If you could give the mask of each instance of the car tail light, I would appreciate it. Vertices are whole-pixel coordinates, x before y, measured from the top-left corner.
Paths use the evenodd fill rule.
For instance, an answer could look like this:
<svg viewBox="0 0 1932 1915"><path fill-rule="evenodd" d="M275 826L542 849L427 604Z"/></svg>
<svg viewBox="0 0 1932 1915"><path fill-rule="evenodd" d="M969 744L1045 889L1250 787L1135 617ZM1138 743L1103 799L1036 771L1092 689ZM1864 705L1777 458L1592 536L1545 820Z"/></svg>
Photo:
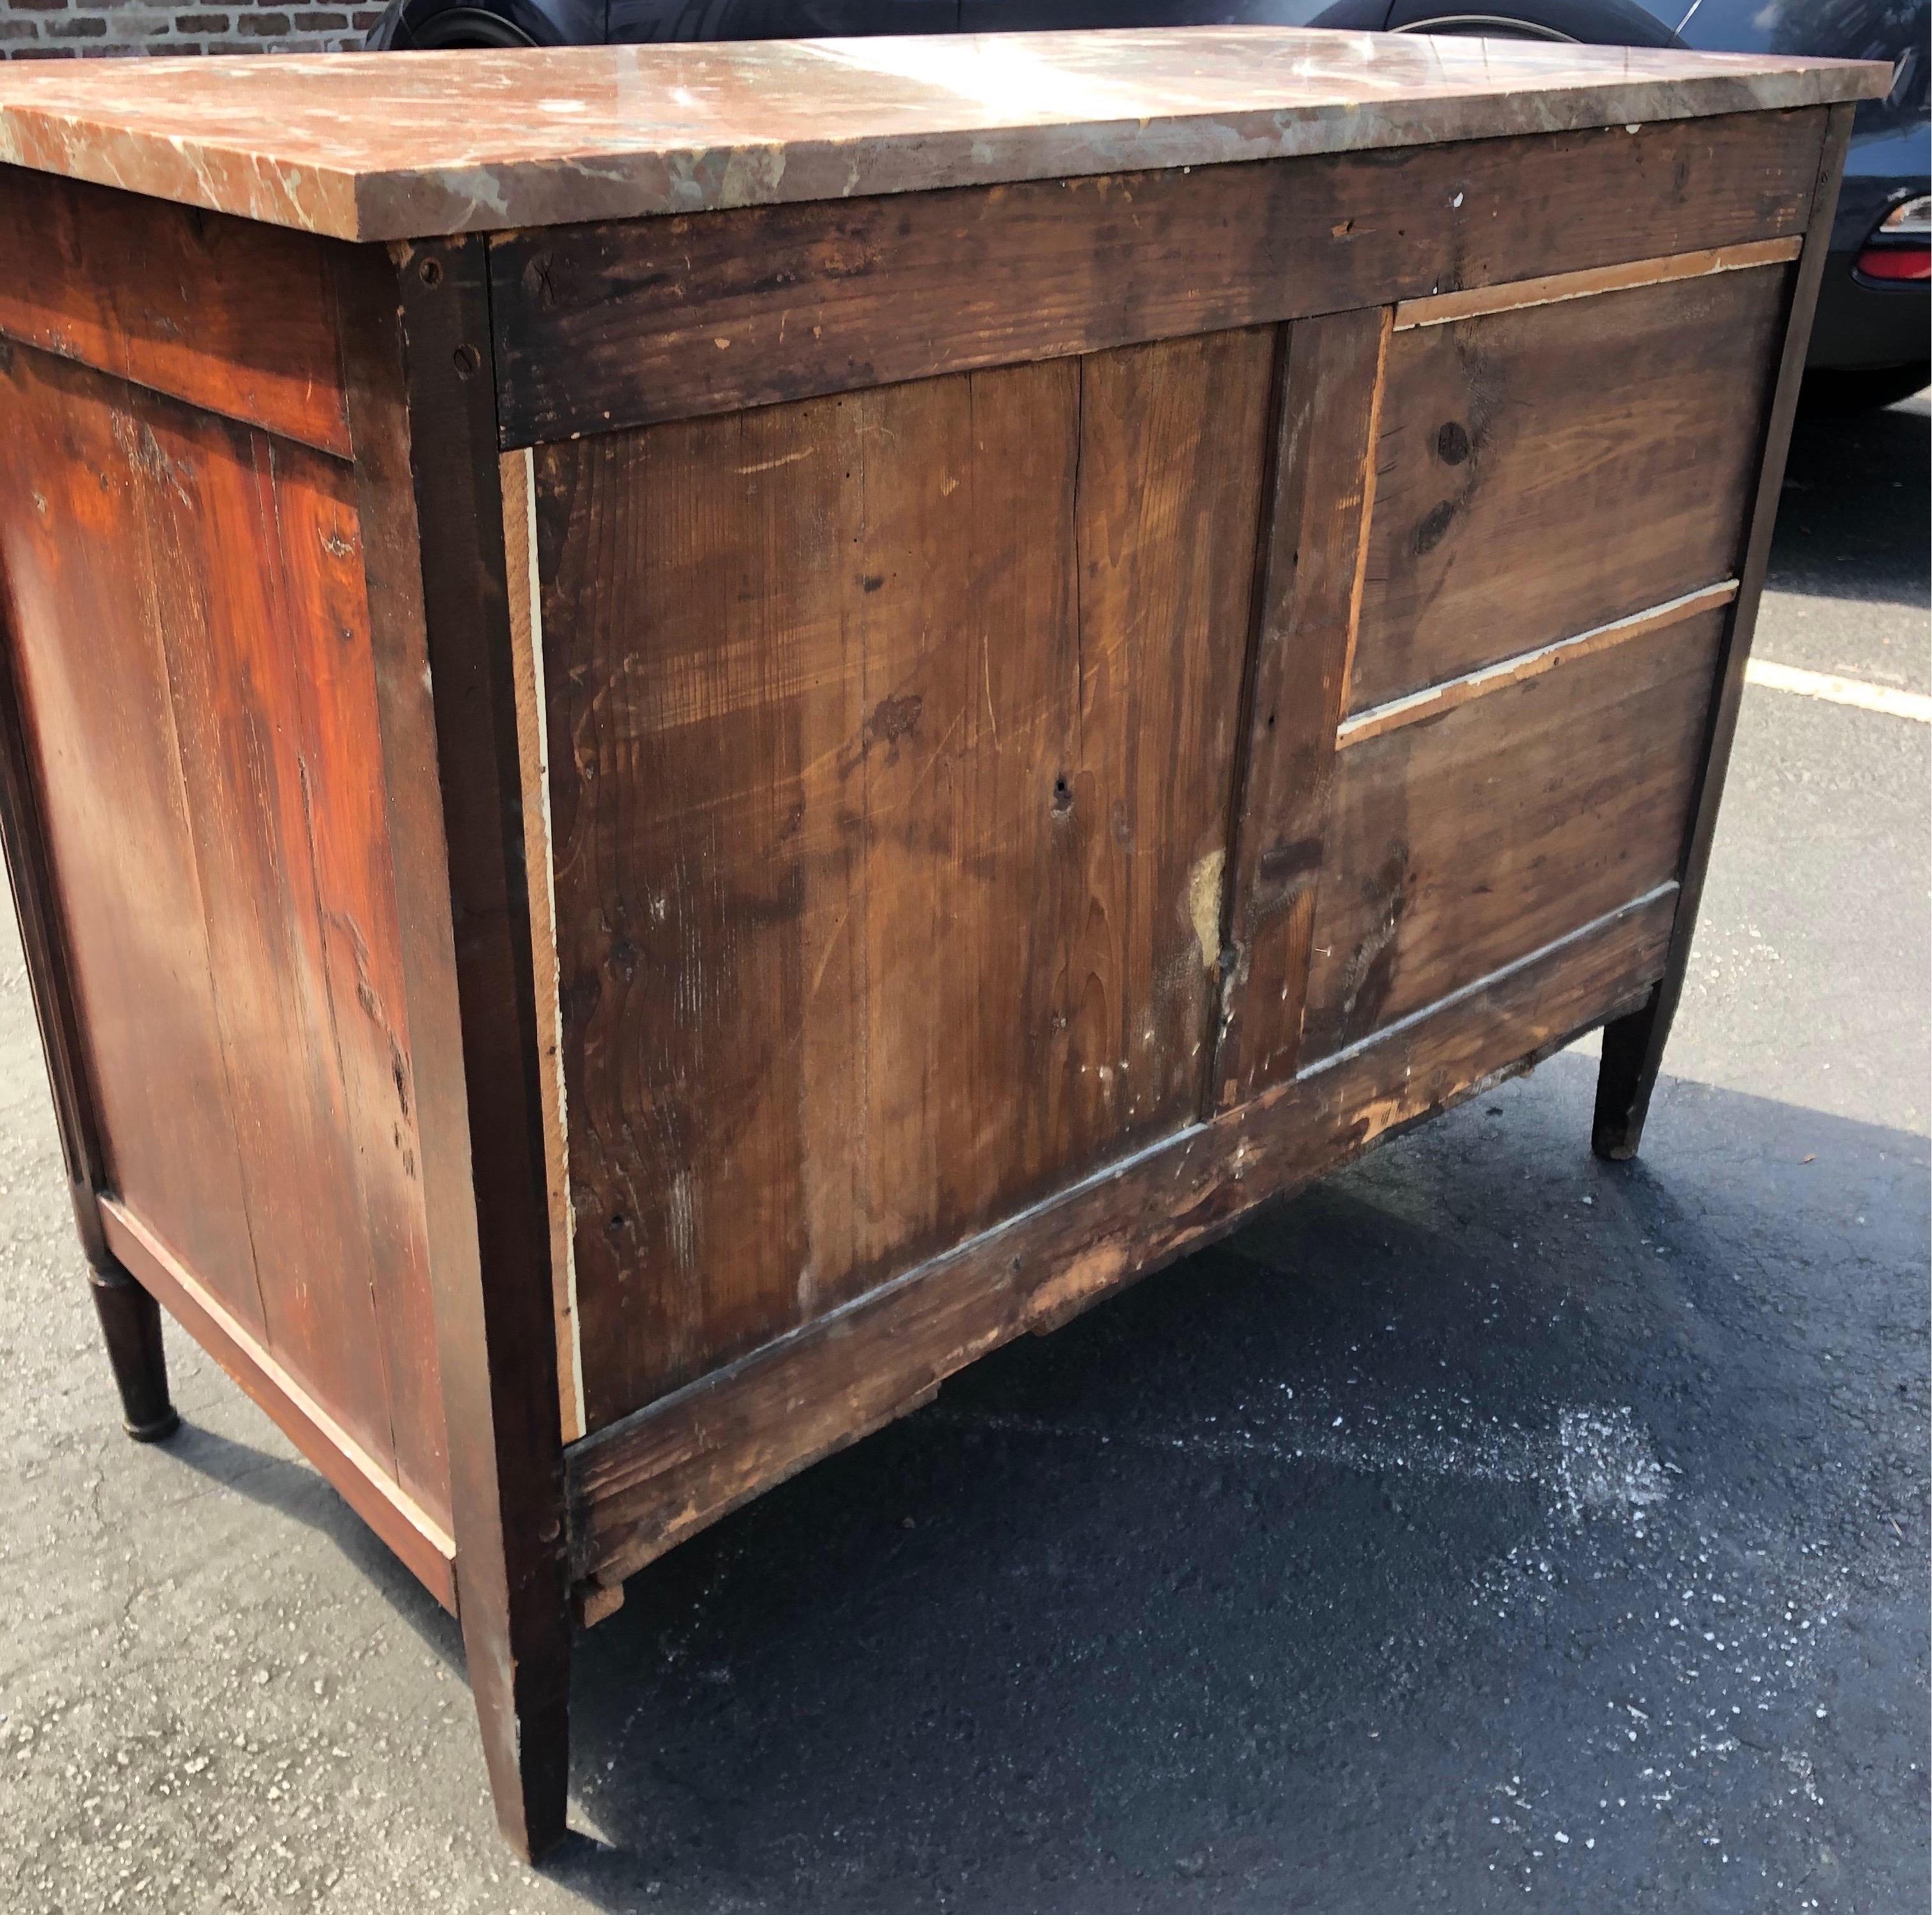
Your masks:
<svg viewBox="0 0 1932 1915"><path fill-rule="evenodd" d="M1876 237L1898 239L1912 239L1924 242L1932 241L1932 194L1922 194L1903 200L1892 209L1878 227Z"/></svg>
<svg viewBox="0 0 1932 1915"><path fill-rule="evenodd" d="M1856 263L1856 270L1862 277L1893 283L1932 281L1932 248L1922 245L1916 247L1868 247L1860 254Z"/></svg>
<svg viewBox="0 0 1932 1915"><path fill-rule="evenodd" d="M1856 261L1855 272L1863 278L1896 284L1932 281L1932 195L1918 195L1901 201L1888 212Z"/></svg>

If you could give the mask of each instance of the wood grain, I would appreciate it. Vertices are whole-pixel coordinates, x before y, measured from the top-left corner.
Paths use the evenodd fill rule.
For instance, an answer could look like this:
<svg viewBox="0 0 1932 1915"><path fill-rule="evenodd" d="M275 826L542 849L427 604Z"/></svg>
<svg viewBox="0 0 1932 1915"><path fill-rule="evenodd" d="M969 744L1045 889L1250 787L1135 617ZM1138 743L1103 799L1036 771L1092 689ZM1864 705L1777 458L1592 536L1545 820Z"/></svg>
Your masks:
<svg viewBox="0 0 1932 1915"><path fill-rule="evenodd" d="M1336 760L1307 992L1304 1058L1324 1057L1676 876L1725 614L1719 608L1349 749Z"/></svg>
<svg viewBox="0 0 1932 1915"><path fill-rule="evenodd" d="M345 468L311 452L29 349L14 348L1 530L22 708L36 745L42 810L101 1132L100 1174L250 1333L426 1509L447 1511L442 1412L431 1361L417 1152L409 1107L407 1038L395 971L395 899L378 786L369 776L375 719L356 513Z"/></svg>
<svg viewBox="0 0 1932 1915"><path fill-rule="evenodd" d="M0 167L0 333L343 458L349 443L324 244L313 236L7 166Z"/></svg>
<svg viewBox="0 0 1932 1915"><path fill-rule="evenodd" d="M1232 1229L1254 1205L1294 1190L1388 1136L1547 1055L1595 1022L1640 1001L1663 962L1675 900L1669 891L1590 926L1414 1019L1333 1065L1317 1068L1118 1163L836 1314L809 1325L577 1446L570 1453L574 1570L581 1583L604 1589L758 1493L928 1400L944 1377L1030 1327L1058 1319Z"/></svg>
<svg viewBox="0 0 1932 1915"><path fill-rule="evenodd" d="M260 435L130 388L128 453L145 568L167 669L175 738L202 899L228 1103L240 1144L244 1197L262 1290L268 1346L380 1462L394 1466L390 1409L374 1297L375 1259L357 1188L356 1143L340 1061L341 997L353 993L351 978L337 980L328 961L312 836L316 791L299 748L305 654L344 641L294 599L285 572L271 443Z"/></svg>
<svg viewBox="0 0 1932 1915"><path fill-rule="evenodd" d="M1367 528L1372 513L1378 416L1390 326L1387 308L1300 321L1289 329L1250 696L1247 746L1236 807L1222 1019L1208 1107L1225 1107L1293 1073L1298 1058L1317 881L1322 872L1330 776L1360 601Z"/></svg>
<svg viewBox="0 0 1932 1915"><path fill-rule="evenodd" d="M1378 488L1348 709L1356 712L1734 576L1738 539L1756 466L1758 420L1784 304L1786 269L1772 266L1639 288L1399 333L1392 341L1382 418Z"/></svg>
<svg viewBox="0 0 1932 1915"><path fill-rule="evenodd" d="M595 1429L1191 1114L1201 1091L1220 937L1220 880L1273 351L1268 335L1250 332L945 380L542 449L536 461L577 1268L588 1421Z"/></svg>
<svg viewBox="0 0 1932 1915"><path fill-rule="evenodd" d="M140 556L143 542L128 444L134 424L124 386L22 348L2 353L9 428L0 437L0 569L6 584L9 638L91 1089L100 1124L100 1175L146 1214L165 1222L182 1257L259 1340L266 1336L212 983L201 889L178 764L165 659Z"/></svg>
<svg viewBox="0 0 1932 1915"><path fill-rule="evenodd" d="M1681 122L1424 149L1060 180L537 230L496 238L490 251L502 445L515 446L958 371L1363 307L1548 273L1798 233L1808 206L1823 121L1816 111Z"/></svg>

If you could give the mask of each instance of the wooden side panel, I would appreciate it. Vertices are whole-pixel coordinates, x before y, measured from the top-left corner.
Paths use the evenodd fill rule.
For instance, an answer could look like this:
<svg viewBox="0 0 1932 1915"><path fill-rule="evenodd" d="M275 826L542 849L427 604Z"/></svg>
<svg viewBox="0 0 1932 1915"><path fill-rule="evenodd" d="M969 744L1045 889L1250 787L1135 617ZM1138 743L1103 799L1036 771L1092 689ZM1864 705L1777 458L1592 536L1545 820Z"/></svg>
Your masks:
<svg viewBox="0 0 1932 1915"><path fill-rule="evenodd" d="M343 457L350 447L324 242L310 236L8 166L0 171L0 333Z"/></svg>
<svg viewBox="0 0 1932 1915"><path fill-rule="evenodd" d="M1330 776L1359 607L1376 476L1377 425L1391 319L1386 308L1303 320L1289 329L1267 548L1260 589L1246 761L1234 826L1236 850L1228 893L1229 959L1210 1103L1223 1108L1293 1073L1297 1064Z"/></svg>
<svg viewBox="0 0 1932 1915"><path fill-rule="evenodd" d="M540 449L536 478L579 1322L592 1430L1190 1116L1201 1091L1219 941L1220 881L1273 352L1268 335L1250 332L946 380Z"/></svg>
<svg viewBox="0 0 1932 1915"><path fill-rule="evenodd" d="M490 247L502 442L506 447L934 375L1424 297L1448 290L1798 234L1808 215L1825 120L1816 110L1676 122L1531 138L802 204L505 234Z"/></svg>
<svg viewBox="0 0 1932 1915"><path fill-rule="evenodd" d="M347 469L308 449L22 348L12 355L12 414L0 537L30 730L112 1187L127 1208L423 1508L446 1514L448 1477L430 1322L419 1176L358 529Z"/></svg>
<svg viewBox="0 0 1932 1915"><path fill-rule="evenodd" d="M176 1250L258 1338L266 1334L213 992L200 888L176 759L166 669L140 562L126 389L24 350L4 353L8 429L0 434L0 559L13 655L80 1023L86 1034L103 1148L112 1185L141 1213L166 1220Z"/></svg>
<svg viewBox="0 0 1932 1915"><path fill-rule="evenodd" d="M1721 608L1660 629L1347 749L1336 759L1307 992L1304 1058L1321 1058L1676 878L1726 615Z"/></svg>
<svg viewBox="0 0 1932 1915"><path fill-rule="evenodd" d="M1786 266L1774 266L1658 284L1398 332L1392 342L1381 428L1380 473L1348 708L1357 712L1484 665L1588 629L1732 576L1757 465L1763 404L1786 308Z"/></svg>

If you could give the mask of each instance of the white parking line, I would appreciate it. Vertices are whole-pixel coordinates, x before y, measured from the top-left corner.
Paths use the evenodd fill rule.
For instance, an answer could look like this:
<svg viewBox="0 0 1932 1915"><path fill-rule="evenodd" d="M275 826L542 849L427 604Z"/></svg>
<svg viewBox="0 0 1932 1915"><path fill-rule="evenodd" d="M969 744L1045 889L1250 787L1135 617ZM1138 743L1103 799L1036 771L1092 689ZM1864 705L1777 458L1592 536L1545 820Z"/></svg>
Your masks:
<svg viewBox="0 0 1932 1915"><path fill-rule="evenodd" d="M1932 697L1753 658L1746 664L1746 683L1925 723L1932 723Z"/></svg>

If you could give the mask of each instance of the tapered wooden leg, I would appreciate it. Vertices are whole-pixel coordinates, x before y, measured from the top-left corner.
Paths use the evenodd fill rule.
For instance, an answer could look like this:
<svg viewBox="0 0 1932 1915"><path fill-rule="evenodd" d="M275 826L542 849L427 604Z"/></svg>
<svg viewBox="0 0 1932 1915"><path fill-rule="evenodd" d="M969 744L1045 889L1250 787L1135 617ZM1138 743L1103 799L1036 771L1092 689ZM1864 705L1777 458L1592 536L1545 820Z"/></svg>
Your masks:
<svg viewBox="0 0 1932 1915"><path fill-rule="evenodd" d="M1604 1026L1593 1126L1592 1149L1598 1156L1612 1161L1625 1161L1634 1157L1639 1149L1670 1022L1664 986L1659 985L1641 1009Z"/></svg>
<svg viewBox="0 0 1932 1915"><path fill-rule="evenodd" d="M146 1443L165 1439L179 1427L179 1419L170 1398L159 1308L153 1298L125 1271L110 1264L90 1271L91 1288L124 1409L124 1429L133 1439Z"/></svg>
<svg viewBox="0 0 1932 1915"><path fill-rule="evenodd" d="M572 1626L554 1578L538 1578L515 1609L476 1595L463 1576L459 1550L459 1596L468 1667L498 1823L505 1839L525 1860L536 1861L560 1841L566 1832L569 1746L569 1673Z"/></svg>
<svg viewBox="0 0 1932 1915"><path fill-rule="evenodd" d="M421 558L421 626L408 599L376 582L394 745L385 744L391 839L401 892L414 869L428 899L446 889L449 905L406 915L403 934L441 1385L448 1436L458 1604L497 1820L510 1846L535 1860L565 1834L572 1634L542 1055L535 987L516 671L494 380L475 376L492 363L487 245L470 236L428 243L398 264L368 248L341 265L338 294L361 319L344 334L363 338L350 407L359 468L382 501L363 521L415 527L408 542ZM407 434L392 410L400 374ZM434 723L435 750L423 750L424 719Z"/></svg>

